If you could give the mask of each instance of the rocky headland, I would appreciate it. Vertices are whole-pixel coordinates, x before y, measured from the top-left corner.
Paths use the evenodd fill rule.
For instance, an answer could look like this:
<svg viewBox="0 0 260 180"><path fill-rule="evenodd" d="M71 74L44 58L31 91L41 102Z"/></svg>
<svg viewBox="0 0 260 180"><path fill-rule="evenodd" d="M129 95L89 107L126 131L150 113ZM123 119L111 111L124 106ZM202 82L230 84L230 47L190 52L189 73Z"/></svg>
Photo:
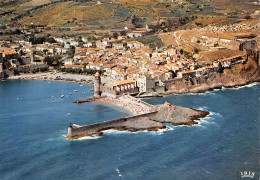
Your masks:
<svg viewBox="0 0 260 180"><path fill-rule="evenodd" d="M173 105L167 102L166 102L162 105L157 105L153 107L153 110L156 110L157 112L153 120L158 122L171 124L174 125L191 125L198 124L198 122L196 121L209 115L209 112L207 111L196 110L194 109Z"/></svg>
<svg viewBox="0 0 260 180"><path fill-rule="evenodd" d="M188 78L173 83L169 82L166 86L168 90L164 93L161 94L166 95L174 94L197 93L202 93L216 89L227 88L235 88L237 87L246 85L257 82L260 82L260 68L255 61L250 58L249 58L247 63L243 64L238 64L233 67L229 69L224 69L223 72L219 73L210 73L202 77Z"/></svg>

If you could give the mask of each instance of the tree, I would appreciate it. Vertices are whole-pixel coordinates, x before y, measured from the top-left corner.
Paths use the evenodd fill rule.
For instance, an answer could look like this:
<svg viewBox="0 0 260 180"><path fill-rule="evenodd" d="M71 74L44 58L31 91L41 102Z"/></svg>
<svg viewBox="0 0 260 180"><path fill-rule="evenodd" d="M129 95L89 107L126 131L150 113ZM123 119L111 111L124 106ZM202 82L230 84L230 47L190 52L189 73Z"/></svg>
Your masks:
<svg viewBox="0 0 260 180"><path fill-rule="evenodd" d="M126 35L126 31L121 31L120 34L121 36L125 36Z"/></svg>
<svg viewBox="0 0 260 180"><path fill-rule="evenodd" d="M113 33L113 38L118 39L119 34L116 32Z"/></svg>
<svg viewBox="0 0 260 180"><path fill-rule="evenodd" d="M68 57L69 58L73 58L75 54L75 48L76 47L72 46L67 53Z"/></svg>
<svg viewBox="0 0 260 180"><path fill-rule="evenodd" d="M52 37L48 37L44 40L47 42L52 43L56 43L56 40Z"/></svg>
<svg viewBox="0 0 260 180"><path fill-rule="evenodd" d="M30 38L29 41L30 42L33 44L43 44L45 41L46 40L45 37L32 37L34 38Z"/></svg>
<svg viewBox="0 0 260 180"><path fill-rule="evenodd" d="M47 63L48 66L52 66L53 64L53 57L48 56L44 58L44 62Z"/></svg>

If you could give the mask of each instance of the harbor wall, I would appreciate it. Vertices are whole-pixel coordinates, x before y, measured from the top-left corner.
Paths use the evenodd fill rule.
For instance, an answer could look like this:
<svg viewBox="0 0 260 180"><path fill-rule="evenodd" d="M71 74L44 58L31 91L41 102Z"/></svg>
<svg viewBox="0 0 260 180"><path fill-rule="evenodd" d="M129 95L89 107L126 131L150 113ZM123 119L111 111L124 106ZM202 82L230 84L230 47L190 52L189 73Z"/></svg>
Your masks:
<svg viewBox="0 0 260 180"><path fill-rule="evenodd" d="M138 129L139 130L143 128L143 129L156 128L162 128L163 125L159 122L151 121L157 113L157 111L153 112L152 112L144 114L133 116L115 119L114 120L110 120L94 124L78 127L70 126L68 127L68 131L67 138L71 138L71 139L98 134L103 130L112 129L125 129L132 130ZM140 123L136 122L140 120L141 120L144 122L143 123L140 127ZM147 120L145 121L142 120Z"/></svg>

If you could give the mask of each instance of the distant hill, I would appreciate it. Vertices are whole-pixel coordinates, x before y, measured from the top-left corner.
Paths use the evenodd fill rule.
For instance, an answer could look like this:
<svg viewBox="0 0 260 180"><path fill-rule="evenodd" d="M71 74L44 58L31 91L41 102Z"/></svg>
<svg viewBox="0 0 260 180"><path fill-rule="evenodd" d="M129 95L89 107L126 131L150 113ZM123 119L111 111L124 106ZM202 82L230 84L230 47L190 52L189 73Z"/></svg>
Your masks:
<svg viewBox="0 0 260 180"><path fill-rule="evenodd" d="M76 0L72 1L66 0L1 0L0 5L0 27L6 24L15 26L32 24L39 25L62 27L67 27L79 29L90 28L122 27L123 24L128 24L133 17L137 17L141 19L143 25L153 22L162 18L193 16L240 15L247 15L260 8L258 6L251 3L258 0L98 0Z"/></svg>

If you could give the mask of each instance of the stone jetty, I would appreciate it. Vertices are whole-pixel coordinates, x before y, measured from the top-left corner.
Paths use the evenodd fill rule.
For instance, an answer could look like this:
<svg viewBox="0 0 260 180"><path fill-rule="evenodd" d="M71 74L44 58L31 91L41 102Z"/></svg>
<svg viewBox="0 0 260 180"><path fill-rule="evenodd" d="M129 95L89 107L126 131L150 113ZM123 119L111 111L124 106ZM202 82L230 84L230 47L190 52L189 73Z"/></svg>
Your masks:
<svg viewBox="0 0 260 180"><path fill-rule="evenodd" d="M130 132L140 131L142 130L155 131L166 128L165 123L176 125L193 125L198 123L195 120L206 117L210 112L197 110L173 105L167 102L163 104L154 106L147 103L131 97L127 96L122 96L123 99L119 99L111 97L101 98L97 100L103 102L116 103L120 104L116 104L127 109L132 110L136 115L129 117L120 118L89 125L81 126L75 124L68 126L68 131L67 138L72 139L77 139L84 136L103 135L102 131L110 129L117 130L126 130Z"/></svg>

